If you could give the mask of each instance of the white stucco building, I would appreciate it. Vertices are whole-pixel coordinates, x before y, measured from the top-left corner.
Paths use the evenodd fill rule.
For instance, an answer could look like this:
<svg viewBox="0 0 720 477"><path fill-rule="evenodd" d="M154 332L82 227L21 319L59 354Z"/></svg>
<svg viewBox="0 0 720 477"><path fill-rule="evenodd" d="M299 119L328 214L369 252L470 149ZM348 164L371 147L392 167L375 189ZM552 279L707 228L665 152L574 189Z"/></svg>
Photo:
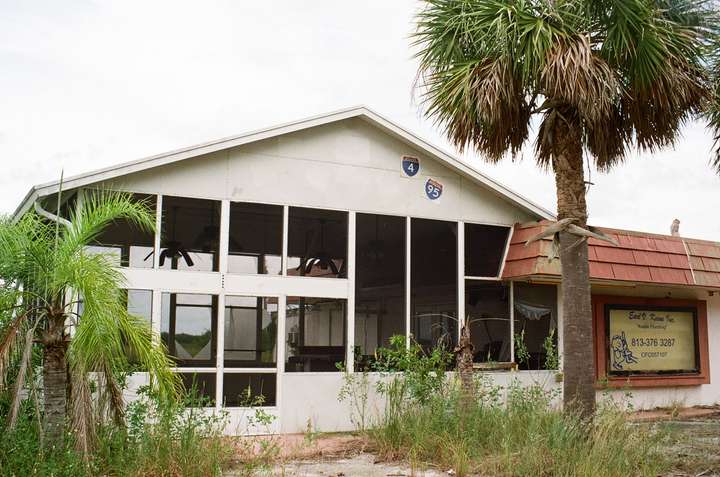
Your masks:
<svg viewBox="0 0 720 477"><path fill-rule="evenodd" d="M148 236L117 223L100 238L96 248L113 255L126 276L130 309L150 322L177 361L178 372L231 414L230 432L239 432L246 410L238 396L249 387L254 396L262 395L268 412L276 415L275 432L350 430L348 407L336 399L343 379L335 364L342 361L350 371L362 369L392 335L403 334L425 346L456 342L460 324L471 319L476 361L500 384L514 378L556 386L554 370L545 370L545 338L562 326L559 302L559 263L547 261L548 241L525 247L523 242L553 219L552 214L365 107L358 107L167 153L66 179L63 186L63 208L74 207L87 189L110 188L132 192L156 206L158 234ZM604 230L619 239L620 247L590 242L597 336L587 349L596 356L599 381L609 388L631 384L637 406L650 407L673 403L712 404L720 400L720 348L712 346L720 334L720 244L632 232ZM17 217L31 209L34 201L56 201L58 182L35 186L16 210ZM515 335L523 335L524 359L517 359Z"/></svg>

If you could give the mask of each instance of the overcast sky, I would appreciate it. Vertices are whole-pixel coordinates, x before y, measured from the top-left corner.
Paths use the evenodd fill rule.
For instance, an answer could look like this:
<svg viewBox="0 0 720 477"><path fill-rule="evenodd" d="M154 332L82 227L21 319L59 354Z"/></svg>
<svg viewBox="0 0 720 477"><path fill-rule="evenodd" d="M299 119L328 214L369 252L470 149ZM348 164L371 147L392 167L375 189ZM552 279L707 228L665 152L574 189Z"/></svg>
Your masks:
<svg viewBox="0 0 720 477"><path fill-rule="evenodd" d="M59 178L61 168L70 175L218 138L359 104L366 105L447 150L454 150L432 124L424 118L411 90L416 70L408 37L419 3L407 0L350 2L326 1L183 2L179 1L43 1L1 0L0 7L0 157L4 167L0 179L0 212L12 212L32 185ZM593 173L589 197L590 221L596 225L667 233L674 217L680 218L682 235L720 241L720 180L707 165L713 141L702 123L688 124L676 148L651 155L629 154L626 164L606 174ZM465 155L464 160L537 203L555 210L554 183L552 176L535 168L529 148L522 162L488 166L478 155Z"/></svg>

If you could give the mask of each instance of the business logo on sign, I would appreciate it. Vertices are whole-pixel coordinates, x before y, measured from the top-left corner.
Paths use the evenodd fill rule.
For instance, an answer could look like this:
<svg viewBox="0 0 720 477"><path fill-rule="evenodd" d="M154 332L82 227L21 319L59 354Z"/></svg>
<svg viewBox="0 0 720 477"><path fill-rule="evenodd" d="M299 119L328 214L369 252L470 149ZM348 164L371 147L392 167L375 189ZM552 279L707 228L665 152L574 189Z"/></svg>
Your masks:
<svg viewBox="0 0 720 477"><path fill-rule="evenodd" d="M402 168L404 172L407 176L411 177L415 176L418 172L420 167L419 159L415 157L409 156L402 156Z"/></svg>
<svg viewBox="0 0 720 477"><path fill-rule="evenodd" d="M442 195L443 185L439 182L433 179L428 179L425 185L425 190L427 197L431 200L436 200Z"/></svg>

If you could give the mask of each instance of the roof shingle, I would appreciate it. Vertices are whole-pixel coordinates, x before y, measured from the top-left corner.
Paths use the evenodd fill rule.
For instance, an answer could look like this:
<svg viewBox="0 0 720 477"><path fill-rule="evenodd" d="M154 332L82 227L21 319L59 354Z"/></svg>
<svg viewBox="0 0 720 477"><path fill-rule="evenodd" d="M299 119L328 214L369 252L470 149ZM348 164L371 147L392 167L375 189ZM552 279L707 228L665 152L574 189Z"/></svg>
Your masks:
<svg viewBox="0 0 720 477"><path fill-rule="evenodd" d="M714 242L612 229L598 229L618 242L618 246L591 238L588 242L589 246L588 254L591 279L608 280L720 288L720 242ZM545 229L552 222L542 221L529 224L517 224L514 229L503 274L504 279L527 277L534 275L560 276L559 260L548 261L551 239L547 238L525 246L525 242Z"/></svg>

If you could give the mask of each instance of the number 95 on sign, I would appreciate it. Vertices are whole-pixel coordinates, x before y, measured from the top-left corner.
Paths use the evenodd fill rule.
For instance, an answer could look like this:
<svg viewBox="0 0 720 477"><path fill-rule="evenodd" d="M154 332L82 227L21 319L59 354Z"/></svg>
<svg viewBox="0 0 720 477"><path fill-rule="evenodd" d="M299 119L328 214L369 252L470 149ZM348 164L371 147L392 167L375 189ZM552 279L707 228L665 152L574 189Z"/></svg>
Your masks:
<svg viewBox="0 0 720 477"><path fill-rule="evenodd" d="M443 185L439 182L433 179L428 179L425 185L425 192L427 196L430 200L437 200L441 196L443 189Z"/></svg>

